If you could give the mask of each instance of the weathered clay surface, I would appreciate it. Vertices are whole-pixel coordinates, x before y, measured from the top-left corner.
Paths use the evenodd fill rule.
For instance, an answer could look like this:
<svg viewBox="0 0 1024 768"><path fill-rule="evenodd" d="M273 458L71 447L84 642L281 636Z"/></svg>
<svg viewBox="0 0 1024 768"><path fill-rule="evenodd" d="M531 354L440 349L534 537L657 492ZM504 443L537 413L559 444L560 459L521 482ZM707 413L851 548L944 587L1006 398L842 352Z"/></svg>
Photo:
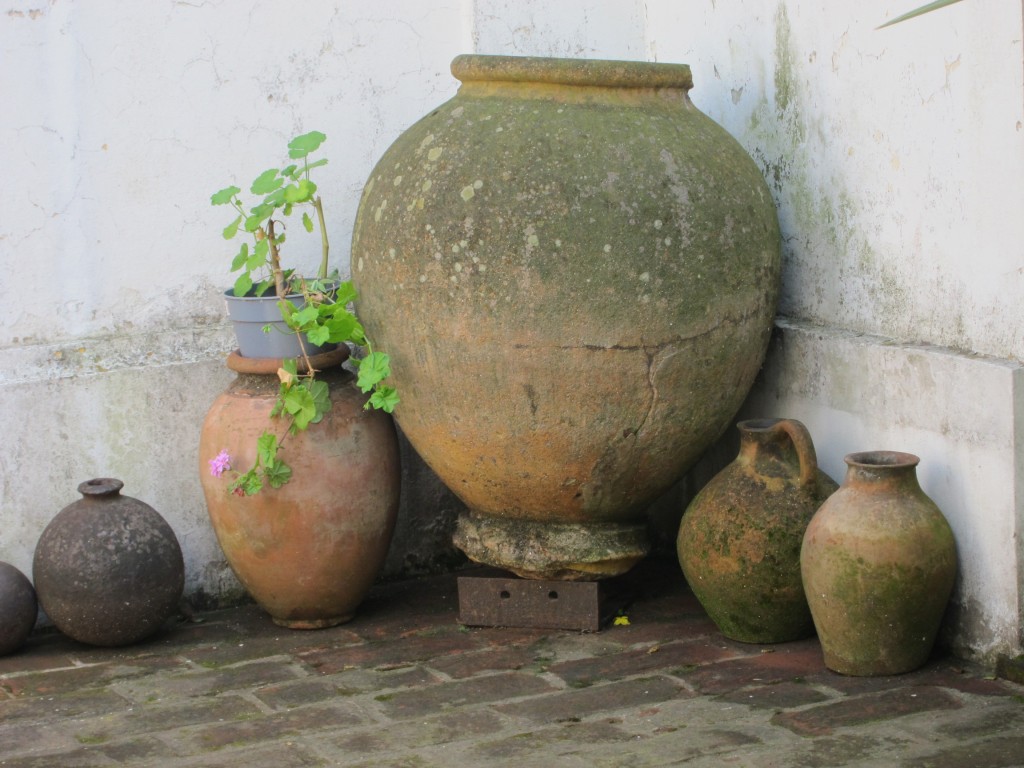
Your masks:
<svg viewBox="0 0 1024 768"><path fill-rule="evenodd" d="M630 63L459 57L452 70L464 83L458 95L405 132L379 161L364 189L353 240L353 278L360 292L359 311L373 339L391 354L394 379L404 398L395 416L417 452L470 508L489 517L563 523L635 522L649 502L673 483L727 425L760 369L778 290L779 240L775 209L759 171L739 145L688 101L689 67ZM552 553L553 559L573 559L569 553Z"/></svg>

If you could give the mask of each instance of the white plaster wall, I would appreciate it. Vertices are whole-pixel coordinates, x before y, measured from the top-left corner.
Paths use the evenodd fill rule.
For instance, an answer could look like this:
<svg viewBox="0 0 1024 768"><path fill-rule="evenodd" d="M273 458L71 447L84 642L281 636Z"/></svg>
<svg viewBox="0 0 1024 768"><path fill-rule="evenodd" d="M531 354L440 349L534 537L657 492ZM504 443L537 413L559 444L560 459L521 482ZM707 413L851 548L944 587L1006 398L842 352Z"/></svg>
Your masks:
<svg viewBox="0 0 1024 768"><path fill-rule="evenodd" d="M0 165L4 180L0 193L0 420L5 426L5 450L0 451L0 557L30 574L35 541L53 514L77 498L77 483L99 475L123 478L126 493L148 502L167 517L186 550L186 591L220 597L236 588L209 527L196 473L198 431L207 406L232 377L221 363L234 341L224 322L221 293L234 280L227 274L233 249L218 234L230 217L209 205L210 194L234 181L245 188L259 172L287 158L286 142L299 133L319 128L329 136L323 152L331 161L320 177L336 267L348 273L348 246L359 193L375 159L405 127L456 90L447 64L470 46L471 23L462 2L391 2L227 3L19 0L0 8ZM288 244L302 267L317 263L318 242L296 238Z"/></svg>
<svg viewBox="0 0 1024 768"><path fill-rule="evenodd" d="M330 235L341 268L347 267L347 245L359 192L373 162L404 126L455 90L446 65L467 43L459 2L307 3L298 11L287 3L135 3L124 0L72 2L19 3L26 9L5 13L0 28L4 65L0 70L0 85L8 105L0 119L6 175L19 183L4 185L0 236L4 269L32 282L36 276L56 276L43 302L19 280L5 280L0 288L3 315L0 345L12 345L180 326L185 318L201 323L221 315L218 289L231 284L227 274L232 249L216 237L229 215L209 206L209 195L234 180L245 187L259 172L287 157L286 141L301 132L319 128L328 134L330 173L321 174ZM313 263L318 244L312 238L301 244L304 263Z"/></svg>
<svg viewBox="0 0 1024 768"><path fill-rule="evenodd" d="M1007 358L1024 359L1024 269L1022 265L1024 234L1024 78L1021 4L1015 0L970 0L880 31L878 24L918 4L911 2L747 2L714 4L708 13L694 13L693 4L647 3L650 55L665 61L686 61L694 68L694 102L739 138L762 166L777 198L784 235L785 279L781 312L788 316L907 341L923 342Z"/></svg>
<svg viewBox="0 0 1024 768"><path fill-rule="evenodd" d="M0 11L0 165L6 182L0 189L0 410L7 446L0 454L0 557L29 572L35 539L53 513L75 498L77 482L99 475L120 476L127 492L160 508L185 543L189 591L222 594L234 588L207 524L196 476L195 439L207 405L230 377L219 363L231 343L220 301L231 250L219 237L225 216L207 204L210 193L235 180L242 186L281 157L288 138L310 129L325 130L330 164L321 177L336 264L346 274L351 226L363 180L393 137L456 90L447 63L465 51L685 62L694 68L694 102L736 136L763 168L778 204L784 235L783 321L767 369L745 409L804 419L813 430L823 464L838 480L847 450L890 447L922 454L922 483L952 518L964 566L957 601L959 646L982 655L1020 650L1024 396L1017 361L1024 357L1021 242L1024 235L1024 65L1021 4L1015 0L971 0L884 31L874 27L915 3L886 0L840 3L817 0L563 0L419 0L216 3L12 0ZM960 403L986 404L984 426L948 429L963 422ZM304 266L316 259L316 243L292 242ZM909 387L923 368L932 376L923 388Z"/></svg>
<svg viewBox="0 0 1024 768"><path fill-rule="evenodd" d="M694 71L693 101L743 142L765 172L780 210L784 264L780 332L743 415L800 417L813 432L823 467L839 481L846 472L841 457L854 450L895 449L919 454L921 484L945 512L957 536L961 572L946 629L947 640L962 653L985 658L1021 652L1024 608L1024 497L1020 359L1024 358L1024 107L1021 2L965 2L881 31L875 27L918 3L719 2L709 14L669 2L646 3L649 58L690 63Z"/></svg>

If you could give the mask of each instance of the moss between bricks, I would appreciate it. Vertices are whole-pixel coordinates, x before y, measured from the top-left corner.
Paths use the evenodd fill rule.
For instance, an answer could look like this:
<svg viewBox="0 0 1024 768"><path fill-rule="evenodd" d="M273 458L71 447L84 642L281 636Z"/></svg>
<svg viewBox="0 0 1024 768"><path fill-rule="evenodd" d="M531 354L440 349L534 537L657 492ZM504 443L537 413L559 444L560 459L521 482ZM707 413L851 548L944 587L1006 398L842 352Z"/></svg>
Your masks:
<svg viewBox="0 0 1024 768"><path fill-rule="evenodd" d="M1024 686L1024 654L1013 657L1001 656L997 659L996 670L996 676ZM1019 700L1022 697L1014 697Z"/></svg>

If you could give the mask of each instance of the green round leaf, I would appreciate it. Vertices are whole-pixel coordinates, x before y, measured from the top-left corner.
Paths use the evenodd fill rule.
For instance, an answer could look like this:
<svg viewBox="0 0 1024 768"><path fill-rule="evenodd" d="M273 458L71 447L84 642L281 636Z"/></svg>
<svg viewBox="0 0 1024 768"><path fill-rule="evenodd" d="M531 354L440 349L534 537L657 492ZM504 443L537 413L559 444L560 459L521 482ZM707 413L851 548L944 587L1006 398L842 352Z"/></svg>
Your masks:
<svg viewBox="0 0 1024 768"><path fill-rule="evenodd" d="M239 251L233 259L230 271L236 271L244 266L249 257L249 253L248 244L243 242Z"/></svg>
<svg viewBox="0 0 1024 768"><path fill-rule="evenodd" d="M380 352L372 352L359 362L357 384L363 393L368 392L372 389L381 381L390 375L390 360L388 355Z"/></svg>
<svg viewBox="0 0 1024 768"><path fill-rule="evenodd" d="M310 153L316 150L326 140L326 136L322 133L317 131L313 131L295 138L288 144L289 152L289 157L293 159L300 159L305 157Z"/></svg>
<svg viewBox="0 0 1024 768"><path fill-rule="evenodd" d="M326 326L319 325L307 331L307 335L310 342L318 346L321 346L329 341L330 331Z"/></svg>
<svg viewBox="0 0 1024 768"><path fill-rule="evenodd" d="M381 410L387 413L392 413L395 407L401 401L394 387L381 386L376 389L371 397L367 402L367 406Z"/></svg>
<svg viewBox="0 0 1024 768"><path fill-rule="evenodd" d="M211 197L211 204L218 205L230 203L241 190L236 186L231 186L214 193Z"/></svg>
<svg viewBox="0 0 1024 768"><path fill-rule="evenodd" d="M252 287L253 282L248 272L246 272L239 276L234 285L233 290L234 295L237 297L246 295Z"/></svg>
<svg viewBox="0 0 1024 768"><path fill-rule="evenodd" d="M223 231L223 235L224 239L232 239L237 233L238 229L243 217L240 215L235 218L233 222L226 227Z"/></svg>
<svg viewBox="0 0 1024 768"><path fill-rule="evenodd" d="M251 193L259 195L266 195L272 192L281 186L284 181L280 178L278 169L268 169L255 179L251 187Z"/></svg>

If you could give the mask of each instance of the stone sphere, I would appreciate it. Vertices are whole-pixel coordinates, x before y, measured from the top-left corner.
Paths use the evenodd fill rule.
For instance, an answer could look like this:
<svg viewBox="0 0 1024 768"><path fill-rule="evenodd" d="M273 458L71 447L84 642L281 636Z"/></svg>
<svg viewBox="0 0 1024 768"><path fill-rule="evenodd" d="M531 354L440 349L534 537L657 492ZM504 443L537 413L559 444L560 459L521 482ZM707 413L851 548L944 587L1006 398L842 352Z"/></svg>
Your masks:
<svg viewBox="0 0 1024 768"><path fill-rule="evenodd" d="M29 579L17 568L5 562L0 562L0 656L12 653L22 646L34 627L37 619L38 605L35 591Z"/></svg>

